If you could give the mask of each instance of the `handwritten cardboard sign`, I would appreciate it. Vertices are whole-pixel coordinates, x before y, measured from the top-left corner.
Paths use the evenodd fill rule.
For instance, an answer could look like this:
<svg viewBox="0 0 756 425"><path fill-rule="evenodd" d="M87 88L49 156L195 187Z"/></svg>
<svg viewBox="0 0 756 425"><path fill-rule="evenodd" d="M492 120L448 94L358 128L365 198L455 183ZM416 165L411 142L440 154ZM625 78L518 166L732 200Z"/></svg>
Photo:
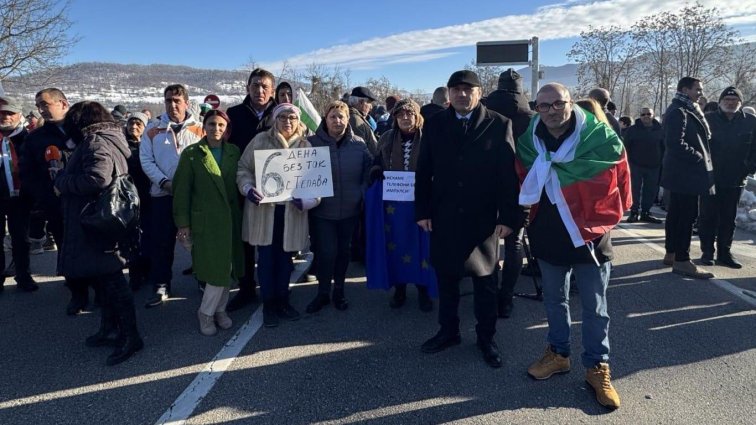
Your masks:
<svg viewBox="0 0 756 425"><path fill-rule="evenodd" d="M310 148L255 150L255 167L257 188L263 195L262 203L269 203L286 201L296 197L301 199L333 196L333 182L329 147L311 147Z"/></svg>
<svg viewBox="0 0 756 425"><path fill-rule="evenodd" d="M383 190L383 201L414 201L415 172L393 171L384 171Z"/></svg>

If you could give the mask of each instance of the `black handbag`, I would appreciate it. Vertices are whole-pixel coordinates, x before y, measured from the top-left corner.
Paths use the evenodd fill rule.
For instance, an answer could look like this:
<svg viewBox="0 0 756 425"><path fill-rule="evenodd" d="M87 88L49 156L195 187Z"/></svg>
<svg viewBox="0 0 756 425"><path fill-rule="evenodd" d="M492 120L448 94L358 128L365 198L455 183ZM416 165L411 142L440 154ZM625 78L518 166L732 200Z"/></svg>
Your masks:
<svg viewBox="0 0 756 425"><path fill-rule="evenodd" d="M81 225L86 231L111 241L122 241L131 231L138 230L139 224L140 202L137 190L129 174L117 175L116 165L114 163L113 179L110 185L98 195L97 199L85 205L80 214Z"/></svg>

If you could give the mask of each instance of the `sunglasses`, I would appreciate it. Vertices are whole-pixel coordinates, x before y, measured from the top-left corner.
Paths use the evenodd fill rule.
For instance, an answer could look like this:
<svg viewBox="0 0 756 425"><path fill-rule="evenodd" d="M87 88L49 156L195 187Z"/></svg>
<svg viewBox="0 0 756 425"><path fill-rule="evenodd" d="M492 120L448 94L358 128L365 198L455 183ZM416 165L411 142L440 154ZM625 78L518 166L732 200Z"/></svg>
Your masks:
<svg viewBox="0 0 756 425"><path fill-rule="evenodd" d="M652 114L650 113L644 113L640 114L640 116L652 116Z"/></svg>

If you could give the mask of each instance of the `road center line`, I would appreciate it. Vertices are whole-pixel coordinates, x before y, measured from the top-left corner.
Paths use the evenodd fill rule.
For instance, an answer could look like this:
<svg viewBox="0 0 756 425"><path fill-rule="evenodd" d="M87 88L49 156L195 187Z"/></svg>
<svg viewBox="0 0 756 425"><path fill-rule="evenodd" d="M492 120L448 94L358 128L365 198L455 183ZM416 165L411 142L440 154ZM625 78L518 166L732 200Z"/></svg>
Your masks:
<svg viewBox="0 0 756 425"><path fill-rule="evenodd" d="M711 279L710 282L737 297L752 306L756 308L756 296L753 292L741 288L723 279ZM666 251L663 247L656 243L651 241L645 237L628 229L620 224L617 229L630 235L640 242L663 255Z"/></svg>
<svg viewBox="0 0 756 425"><path fill-rule="evenodd" d="M262 307L258 307L248 321L235 333L218 353L204 368L158 420L155 424L178 425L183 425L201 402L251 339L259 330L262 324Z"/></svg>

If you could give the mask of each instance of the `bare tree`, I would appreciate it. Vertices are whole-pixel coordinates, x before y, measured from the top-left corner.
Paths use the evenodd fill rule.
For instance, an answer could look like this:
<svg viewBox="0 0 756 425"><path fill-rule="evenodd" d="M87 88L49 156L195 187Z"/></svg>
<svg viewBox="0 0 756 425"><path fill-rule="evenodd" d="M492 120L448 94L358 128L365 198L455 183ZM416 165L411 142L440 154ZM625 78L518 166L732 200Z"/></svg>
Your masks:
<svg viewBox="0 0 756 425"><path fill-rule="evenodd" d="M463 69L474 71L478 76L481 82L481 91L483 96L487 96L498 88L498 76L508 68L501 66L477 65L475 60L471 60Z"/></svg>
<svg viewBox="0 0 756 425"><path fill-rule="evenodd" d="M567 54L568 58L578 63L578 79L580 89L587 90L597 87L605 88L615 97L619 82L627 75L634 58L637 54L637 49L633 46L630 32L616 26L600 27L589 26L588 30L580 33L580 39L575 43Z"/></svg>
<svg viewBox="0 0 756 425"><path fill-rule="evenodd" d="M69 1L65 1L60 5L51 0L0 0L0 81L34 72L47 71L58 66L59 60L65 56L70 48L78 41L78 37L69 34L72 23L68 18Z"/></svg>
<svg viewBox="0 0 756 425"><path fill-rule="evenodd" d="M388 96L400 94L400 89L396 86L385 76L382 76L378 78L370 78L366 81L364 85L369 88L373 95L377 98L379 103L383 103Z"/></svg>

